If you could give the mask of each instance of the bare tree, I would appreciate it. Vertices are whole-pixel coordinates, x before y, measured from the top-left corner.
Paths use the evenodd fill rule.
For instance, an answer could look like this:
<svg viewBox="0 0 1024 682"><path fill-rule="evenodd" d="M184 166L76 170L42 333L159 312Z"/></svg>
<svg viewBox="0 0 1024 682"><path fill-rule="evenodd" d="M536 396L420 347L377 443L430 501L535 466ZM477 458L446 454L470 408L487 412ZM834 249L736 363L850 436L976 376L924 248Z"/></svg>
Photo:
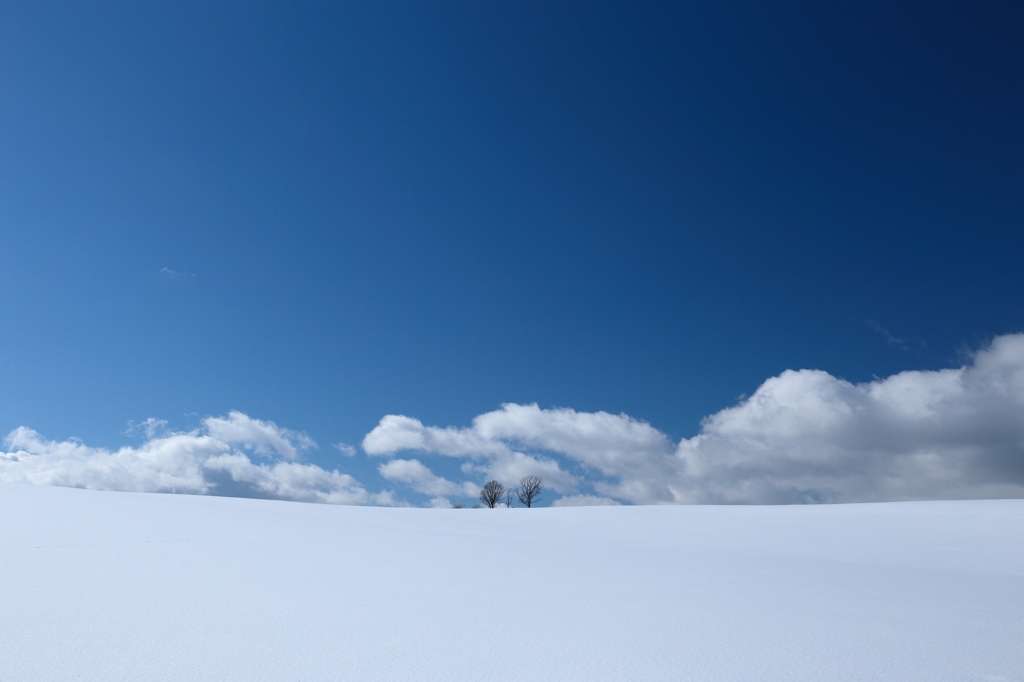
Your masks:
<svg viewBox="0 0 1024 682"><path fill-rule="evenodd" d="M519 501L528 508L532 507L533 503L539 501L541 492L543 488L541 477L530 475L523 477L520 481L520 485L516 491Z"/></svg>
<svg viewBox="0 0 1024 682"><path fill-rule="evenodd" d="M510 509L513 505L513 501L515 494L515 490L511 488L506 490L505 495L505 506Z"/></svg>
<svg viewBox="0 0 1024 682"><path fill-rule="evenodd" d="M480 500L489 508L495 508L505 495L505 489L503 485L495 480L491 480L485 484L480 493Z"/></svg>

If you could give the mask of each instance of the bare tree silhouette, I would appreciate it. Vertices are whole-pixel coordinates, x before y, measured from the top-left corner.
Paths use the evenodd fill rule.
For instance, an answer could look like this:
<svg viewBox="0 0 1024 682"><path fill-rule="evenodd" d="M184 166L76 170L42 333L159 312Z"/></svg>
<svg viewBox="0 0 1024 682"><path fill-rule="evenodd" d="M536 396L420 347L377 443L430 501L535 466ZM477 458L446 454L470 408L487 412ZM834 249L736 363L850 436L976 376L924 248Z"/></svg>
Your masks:
<svg viewBox="0 0 1024 682"><path fill-rule="evenodd" d="M515 489L507 489L505 493L505 507L509 508L513 507L513 500L515 496Z"/></svg>
<svg viewBox="0 0 1024 682"><path fill-rule="evenodd" d="M541 492L543 488L541 477L530 475L523 477L520 481L520 485L516 491L519 501L528 508L535 502L539 501Z"/></svg>
<svg viewBox="0 0 1024 682"><path fill-rule="evenodd" d="M480 499L488 508L495 508L505 495L505 489L503 485L495 480L491 480L485 484L480 493Z"/></svg>

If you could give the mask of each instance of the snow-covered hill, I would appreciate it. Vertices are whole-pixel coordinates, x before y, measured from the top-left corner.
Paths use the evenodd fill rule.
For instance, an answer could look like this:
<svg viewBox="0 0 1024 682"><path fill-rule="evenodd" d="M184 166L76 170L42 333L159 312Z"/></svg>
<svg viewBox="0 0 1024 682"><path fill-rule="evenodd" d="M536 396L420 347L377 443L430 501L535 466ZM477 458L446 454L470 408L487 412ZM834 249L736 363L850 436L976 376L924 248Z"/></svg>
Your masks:
<svg viewBox="0 0 1024 682"><path fill-rule="evenodd" d="M199 496L102 492L0 483L0 680L190 681L553 680L561 681L760 680L1006 681L1024 679L1024 500L773 507L688 506L473 510L397 509L335 506Z"/></svg>

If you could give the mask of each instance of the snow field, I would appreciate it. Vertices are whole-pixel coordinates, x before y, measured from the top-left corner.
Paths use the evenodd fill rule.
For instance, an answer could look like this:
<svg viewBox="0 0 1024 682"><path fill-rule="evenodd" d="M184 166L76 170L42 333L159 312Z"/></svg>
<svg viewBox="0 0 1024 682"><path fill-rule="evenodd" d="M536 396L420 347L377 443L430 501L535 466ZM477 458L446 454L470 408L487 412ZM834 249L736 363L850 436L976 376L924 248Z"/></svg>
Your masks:
<svg viewBox="0 0 1024 682"><path fill-rule="evenodd" d="M0 681L121 681L534 680L581 681L928 680L1024 681L1024 500L928 502L818 506L686 506L452 510L349 507L202 496L120 493L0 483Z"/></svg>

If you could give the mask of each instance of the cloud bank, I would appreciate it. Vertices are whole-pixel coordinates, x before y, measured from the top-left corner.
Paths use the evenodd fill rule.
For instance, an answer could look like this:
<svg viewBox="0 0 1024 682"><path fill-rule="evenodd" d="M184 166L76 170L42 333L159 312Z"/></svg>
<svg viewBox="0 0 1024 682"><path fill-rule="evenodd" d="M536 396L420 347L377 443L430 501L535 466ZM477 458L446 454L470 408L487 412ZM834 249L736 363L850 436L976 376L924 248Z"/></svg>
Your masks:
<svg viewBox="0 0 1024 682"><path fill-rule="evenodd" d="M433 498L426 504L446 508L450 498L474 498L482 482L494 478L511 487L527 474L544 478L546 501L559 506L627 503L792 503L1024 497L1024 334L1001 336L963 367L936 371L909 371L857 385L816 370L789 370L764 382L750 397L703 420L698 436L676 443L652 425L626 415L514 404L477 416L468 427L431 427L410 416L386 415L361 443L368 456L387 458L377 469L383 480ZM75 440L51 442L27 427L16 428L4 440L8 452L0 452L0 481L118 490L236 495L349 504L398 504L390 492L372 493L351 476L300 462L302 452L318 446L309 436L232 410L226 417L207 417L195 432L167 433L166 422L152 418L128 429L147 438L141 446L111 451L87 446ZM459 461L463 480L457 482L436 474L423 460L428 457ZM346 458L356 455L352 445L335 445Z"/></svg>
<svg viewBox="0 0 1024 682"><path fill-rule="evenodd" d="M541 475L556 491L568 494L590 486L597 495L568 496L564 504L597 502L599 498L638 503L785 503L1024 497L1024 334L1001 336L963 368L934 371L911 371L857 385L817 370L787 371L764 382L752 396L705 419L698 435L674 444L662 431L628 416L512 404L479 416L466 428L426 426L409 416L388 415L364 438L363 449L370 455L387 456L406 450L469 460L464 470L485 472L508 485L527 473Z"/></svg>
<svg viewBox="0 0 1024 682"><path fill-rule="evenodd" d="M125 447L115 451L89 447L77 441L48 441L31 429L19 426L4 439L8 452L0 452L0 481L54 485L101 490L211 494L347 504L396 504L389 492L371 494L351 476L294 461L302 450L317 447L308 435L279 427L272 422L253 419L240 412L232 411L225 417L211 417L203 420L200 430L186 433L164 433L165 421L150 419L132 430L141 430L148 439L139 447ZM255 463L249 457L250 452L268 461Z"/></svg>

